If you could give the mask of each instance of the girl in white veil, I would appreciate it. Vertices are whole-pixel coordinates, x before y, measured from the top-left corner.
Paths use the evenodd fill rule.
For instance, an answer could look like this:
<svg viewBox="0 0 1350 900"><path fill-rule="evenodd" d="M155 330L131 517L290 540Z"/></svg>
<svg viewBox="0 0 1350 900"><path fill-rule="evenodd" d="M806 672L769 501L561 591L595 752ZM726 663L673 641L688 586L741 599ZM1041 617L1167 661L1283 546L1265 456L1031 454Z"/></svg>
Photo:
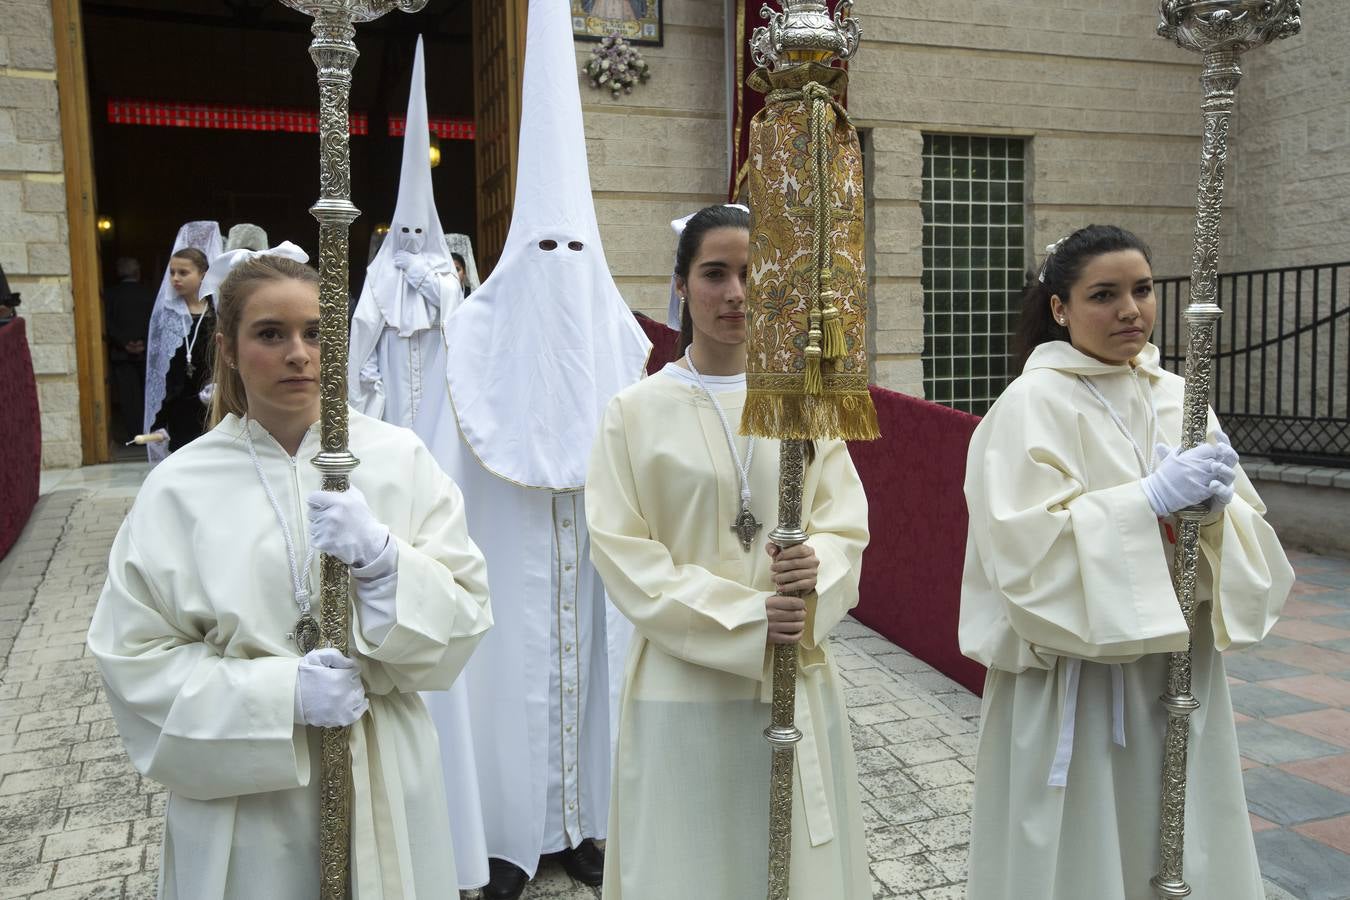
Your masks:
<svg viewBox="0 0 1350 900"><path fill-rule="evenodd" d="M178 351L192 343L193 317L185 300L177 295L172 286L170 272L173 259L171 255L161 283L149 325L146 350L145 400L143 426L146 434L156 430L155 423L164 404L168 377L171 361ZM203 253L209 262L224 251L218 223L214 221L193 221L183 225L179 230L173 246L172 254L192 247ZM169 441L146 444L150 461L155 464L165 458L170 450Z"/></svg>

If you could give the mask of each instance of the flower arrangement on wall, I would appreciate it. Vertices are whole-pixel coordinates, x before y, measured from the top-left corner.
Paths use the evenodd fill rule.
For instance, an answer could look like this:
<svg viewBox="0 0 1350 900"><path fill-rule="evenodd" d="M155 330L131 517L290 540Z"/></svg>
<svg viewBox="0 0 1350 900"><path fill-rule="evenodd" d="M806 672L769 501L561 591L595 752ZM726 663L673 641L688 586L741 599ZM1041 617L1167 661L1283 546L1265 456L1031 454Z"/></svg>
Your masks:
<svg viewBox="0 0 1350 900"><path fill-rule="evenodd" d="M631 94L634 87L650 79L650 66L638 51L623 37L616 32L604 37L591 52L591 56L584 66L583 72L587 77L591 87L600 90L609 90L615 100L622 94Z"/></svg>

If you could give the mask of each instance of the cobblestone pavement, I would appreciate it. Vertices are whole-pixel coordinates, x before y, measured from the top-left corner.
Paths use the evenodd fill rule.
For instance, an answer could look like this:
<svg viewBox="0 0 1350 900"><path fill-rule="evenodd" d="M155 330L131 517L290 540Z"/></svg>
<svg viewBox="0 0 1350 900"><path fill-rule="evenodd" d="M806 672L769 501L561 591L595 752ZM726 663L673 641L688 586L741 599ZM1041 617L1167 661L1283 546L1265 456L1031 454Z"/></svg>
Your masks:
<svg viewBox="0 0 1350 900"><path fill-rule="evenodd" d="M0 898L63 900L154 897L165 794L159 786L133 772L121 748L91 659L85 655L82 639L105 575L107 550L145 472L142 465L114 465L74 471L46 479L48 490L18 545L0 565ZM1334 900L1350 896L1345 839L1350 818L1350 746L1345 729L1350 652L1350 564L1299 555L1300 588L1274 641L1232 657L1236 704L1243 713L1238 731L1249 769L1247 786L1264 870L1287 889L1267 884L1270 900ZM851 619L832 638L854 729L875 897L911 900L959 900L964 890L979 702L968 691ZM597 900L600 891L575 884L557 865L545 864L525 894L526 900ZM1290 732L1280 742L1266 728Z"/></svg>

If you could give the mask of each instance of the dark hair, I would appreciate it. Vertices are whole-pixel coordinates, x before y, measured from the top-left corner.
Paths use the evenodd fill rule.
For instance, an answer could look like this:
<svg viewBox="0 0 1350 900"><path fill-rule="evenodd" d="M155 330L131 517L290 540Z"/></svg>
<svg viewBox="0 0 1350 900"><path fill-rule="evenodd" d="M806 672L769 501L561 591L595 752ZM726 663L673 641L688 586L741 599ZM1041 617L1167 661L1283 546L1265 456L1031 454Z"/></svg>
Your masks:
<svg viewBox="0 0 1350 900"><path fill-rule="evenodd" d="M186 260L192 263L198 270L200 274L205 274L209 267L209 263L206 256L201 250L190 247L186 247L173 253L171 259L177 258Z"/></svg>
<svg viewBox="0 0 1350 900"><path fill-rule="evenodd" d="M458 264L461 269L467 269L467 264L465 258L460 253L451 251L451 255L454 262Z"/></svg>
<svg viewBox="0 0 1350 900"><path fill-rule="evenodd" d="M673 274L687 281L690 269L707 233L720 228L736 228L750 230L750 218L748 213L736 207L719 204L702 209L687 222L677 245ZM684 354L693 340L693 326L687 302L682 304L680 337L677 347L677 359Z"/></svg>
<svg viewBox="0 0 1350 900"><path fill-rule="evenodd" d="M1019 357L1017 367L1019 373L1034 349L1041 344L1056 340L1068 341L1070 333L1052 318L1050 299L1057 294L1065 303L1088 261L1103 254L1126 250L1138 250L1151 265L1151 252L1146 244L1132 232L1111 225L1089 225L1069 234L1046 256L1039 270L1028 270L1023 290L1021 315L1015 341Z"/></svg>

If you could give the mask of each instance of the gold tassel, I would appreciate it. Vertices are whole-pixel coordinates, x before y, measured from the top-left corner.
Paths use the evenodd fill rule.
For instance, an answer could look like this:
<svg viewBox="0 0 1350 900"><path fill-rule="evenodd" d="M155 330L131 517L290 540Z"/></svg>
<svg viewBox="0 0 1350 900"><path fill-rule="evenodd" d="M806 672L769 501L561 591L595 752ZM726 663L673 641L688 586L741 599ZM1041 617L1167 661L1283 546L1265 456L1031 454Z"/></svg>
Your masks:
<svg viewBox="0 0 1350 900"><path fill-rule="evenodd" d="M843 358L847 352L845 336L841 314L833 302L837 295L833 290L821 293L821 299L823 307L823 355L825 360L834 360Z"/></svg>
<svg viewBox="0 0 1350 900"><path fill-rule="evenodd" d="M806 351L804 390L807 395L818 396L823 392L823 386L821 372L821 349L817 347L808 347Z"/></svg>

